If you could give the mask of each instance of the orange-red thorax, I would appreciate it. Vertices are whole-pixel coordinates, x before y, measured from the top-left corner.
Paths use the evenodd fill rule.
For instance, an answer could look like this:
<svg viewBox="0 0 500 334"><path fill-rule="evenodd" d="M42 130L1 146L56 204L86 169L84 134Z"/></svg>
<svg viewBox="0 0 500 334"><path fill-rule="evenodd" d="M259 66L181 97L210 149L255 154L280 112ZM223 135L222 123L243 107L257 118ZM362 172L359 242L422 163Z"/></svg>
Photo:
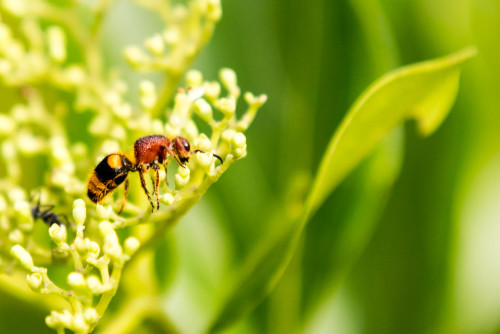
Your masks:
<svg viewBox="0 0 500 334"><path fill-rule="evenodd" d="M134 147L134 151L137 165L144 164L148 164L154 162L156 159L159 163L163 163L167 158L167 151L170 150L171 142L167 137L160 135L151 135L140 138L135 142Z"/></svg>

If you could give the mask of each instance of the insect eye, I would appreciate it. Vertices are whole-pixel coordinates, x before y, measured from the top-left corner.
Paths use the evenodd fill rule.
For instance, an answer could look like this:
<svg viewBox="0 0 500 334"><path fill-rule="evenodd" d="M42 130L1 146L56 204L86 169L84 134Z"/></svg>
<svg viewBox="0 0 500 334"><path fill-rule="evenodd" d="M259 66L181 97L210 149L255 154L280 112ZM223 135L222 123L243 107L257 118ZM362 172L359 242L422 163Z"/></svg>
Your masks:
<svg viewBox="0 0 500 334"><path fill-rule="evenodd" d="M183 139L182 144L184 148L186 151L190 151L190 146L189 142L185 139Z"/></svg>

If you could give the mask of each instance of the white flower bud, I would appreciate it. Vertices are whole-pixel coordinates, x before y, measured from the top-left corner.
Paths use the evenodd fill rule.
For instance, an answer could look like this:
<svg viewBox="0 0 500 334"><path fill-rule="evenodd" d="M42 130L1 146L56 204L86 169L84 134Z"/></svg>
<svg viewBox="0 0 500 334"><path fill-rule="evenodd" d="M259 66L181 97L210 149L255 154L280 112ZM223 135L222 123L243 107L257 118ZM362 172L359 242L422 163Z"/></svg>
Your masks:
<svg viewBox="0 0 500 334"><path fill-rule="evenodd" d="M34 267L33 261L31 255L20 245L14 245L11 249L10 253L25 269L30 270Z"/></svg>
<svg viewBox="0 0 500 334"><path fill-rule="evenodd" d="M83 315L84 318L87 323L92 325L98 322L99 318L99 316L95 308L89 307L85 309Z"/></svg>
<svg viewBox="0 0 500 334"><path fill-rule="evenodd" d="M232 153L236 159L240 159L246 155L246 148L247 148L245 135L242 133L238 132L233 135L233 136L231 140L231 147Z"/></svg>
<svg viewBox="0 0 500 334"><path fill-rule="evenodd" d="M82 225L85 223L86 215L86 209L85 202L81 199L75 199L73 203L73 218L76 224L78 225Z"/></svg>
<svg viewBox="0 0 500 334"><path fill-rule="evenodd" d="M175 200L174 196L170 193L166 193L161 195L160 196L160 202L164 204L169 205L173 204Z"/></svg>
<svg viewBox="0 0 500 334"><path fill-rule="evenodd" d="M153 36L147 39L146 38L145 45L146 47L149 51L157 56L161 56L163 54L164 50L165 47L163 37L159 34L157 34Z"/></svg>
<svg viewBox="0 0 500 334"><path fill-rule="evenodd" d="M103 247L103 252L109 256L113 261L121 261L122 259L122 254L123 254L121 246L120 246L118 238L115 232L113 230L113 233L109 233L105 235Z"/></svg>
<svg viewBox="0 0 500 334"><path fill-rule="evenodd" d="M49 234L52 240L59 246L63 243L66 242L67 237L67 233L66 228L64 225L59 226L58 224L53 224L49 229Z"/></svg>
<svg viewBox="0 0 500 334"><path fill-rule="evenodd" d="M231 98L222 98L218 100L217 106L221 111L224 114L225 118L230 118L234 115L236 108L236 102L234 97L229 97Z"/></svg>
<svg viewBox="0 0 500 334"><path fill-rule="evenodd" d="M73 241L73 245L79 254L85 254L87 253L89 249L88 250L90 240L86 238L84 239L80 238L82 237L78 237Z"/></svg>
<svg viewBox="0 0 500 334"><path fill-rule="evenodd" d="M131 66L135 67L139 65L144 62L147 58L143 51L138 47L136 46L128 46L130 47L126 47L124 52L126 60L130 63Z"/></svg>
<svg viewBox="0 0 500 334"><path fill-rule="evenodd" d="M50 26L47 31L49 50L49 55L55 62L60 63L64 62L66 58L66 44L64 32L60 27L56 26Z"/></svg>
<svg viewBox="0 0 500 334"><path fill-rule="evenodd" d="M206 10L208 14L207 17L214 22L219 21L222 15L222 9L221 5L220 0L208 0L207 2L207 6Z"/></svg>
<svg viewBox="0 0 500 334"><path fill-rule="evenodd" d="M203 77L201 72L197 70L191 70L187 72L186 76L186 80L187 86L192 88L200 86L203 82Z"/></svg>
<svg viewBox="0 0 500 334"><path fill-rule="evenodd" d="M68 84L74 86L82 84L86 79L86 75L84 70L82 66L76 65L71 65L64 69L63 74L64 79L67 83Z"/></svg>
<svg viewBox="0 0 500 334"><path fill-rule="evenodd" d="M98 243L92 241L88 243L88 251L87 255L90 259L91 258L97 259L99 255L100 251L100 248Z"/></svg>
<svg viewBox="0 0 500 334"><path fill-rule="evenodd" d="M18 225L22 230L27 231L31 231L33 227L33 218L31 208L28 202L24 201L16 201L14 205L14 212L18 221Z"/></svg>
<svg viewBox="0 0 500 334"><path fill-rule="evenodd" d="M210 139L203 133L198 136L198 137L194 139L194 146L199 149L203 151L209 151L212 149L212 145Z"/></svg>
<svg viewBox="0 0 500 334"><path fill-rule="evenodd" d="M181 189L188 183L190 178L189 174L186 176L180 175L182 174L177 173L175 176L175 183L176 189ZM179 168L179 170L184 169L186 168Z"/></svg>
<svg viewBox="0 0 500 334"><path fill-rule="evenodd" d="M224 68L219 71L219 77L224 86L229 89L237 85L237 78L236 74L233 69L228 68Z"/></svg>
<svg viewBox="0 0 500 334"><path fill-rule="evenodd" d="M0 114L0 125L1 123L0 130L0 136L7 136L13 133L16 127L16 125L12 118L6 115L2 114Z"/></svg>
<svg viewBox="0 0 500 334"><path fill-rule="evenodd" d="M199 99L195 101L193 105L194 111L200 118L207 122L213 120L213 113L210 104L203 99Z"/></svg>
<svg viewBox="0 0 500 334"><path fill-rule="evenodd" d="M166 43L170 45L174 45L178 43L180 39L181 38L180 33L178 28L174 26L174 27L168 29L163 32L163 37Z"/></svg>
<svg viewBox="0 0 500 334"><path fill-rule="evenodd" d="M106 235L111 233L115 233L113 226L109 221L102 221L99 225L98 227L100 231L102 236L106 236Z"/></svg>
<svg viewBox="0 0 500 334"><path fill-rule="evenodd" d="M85 278L82 273L75 272L71 272L67 277L67 281L70 286L74 289L81 290L87 288L87 284Z"/></svg>
<svg viewBox="0 0 500 334"><path fill-rule="evenodd" d="M88 326L83 316L83 314L79 313L74 314L74 315L72 319L72 327L75 331L77 333L83 333L88 332Z"/></svg>
<svg viewBox="0 0 500 334"><path fill-rule="evenodd" d="M212 102L216 100L219 97L221 90L220 84L217 82L206 82L204 85L205 96L211 100Z"/></svg>
<svg viewBox="0 0 500 334"><path fill-rule="evenodd" d="M210 170L211 165L213 161L213 156L212 154L207 152L208 153L197 152L196 155L196 160L202 169L207 172L208 171Z"/></svg>
<svg viewBox="0 0 500 334"><path fill-rule="evenodd" d="M24 242L24 235L21 230L20 230L16 228L17 229L11 230L8 236L9 241L10 241L15 244L20 244Z"/></svg>
<svg viewBox="0 0 500 334"><path fill-rule="evenodd" d="M124 245L124 252L127 256L131 257L137 250L140 246L140 242L137 238L133 237L130 237L126 239Z"/></svg>
<svg viewBox="0 0 500 334"><path fill-rule="evenodd" d="M93 275L91 275L87 278L86 282L89 289L92 293L92 294L97 295L102 294L104 290L103 286L100 280L97 276Z"/></svg>
<svg viewBox="0 0 500 334"><path fill-rule="evenodd" d="M155 86L152 82L147 80L143 80L140 84L140 100L141 104L144 109L148 110L152 109L155 105L157 101L156 87Z"/></svg>
<svg viewBox="0 0 500 334"><path fill-rule="evenodd" d="M112 207L109 205L105 206L98 203L96 206L97 216L101 219L106 220L110 218L112 216L113 212Z"/></svg>
<svg viewBox="0 0 500 334"><path fill-rule="evenodd" d="M26 279L27 279L28 284L31 289L36 292L39 292L42 287L43 283L43 279L41 274L39 273L34 273L32 274L28 274Z"/></svg>

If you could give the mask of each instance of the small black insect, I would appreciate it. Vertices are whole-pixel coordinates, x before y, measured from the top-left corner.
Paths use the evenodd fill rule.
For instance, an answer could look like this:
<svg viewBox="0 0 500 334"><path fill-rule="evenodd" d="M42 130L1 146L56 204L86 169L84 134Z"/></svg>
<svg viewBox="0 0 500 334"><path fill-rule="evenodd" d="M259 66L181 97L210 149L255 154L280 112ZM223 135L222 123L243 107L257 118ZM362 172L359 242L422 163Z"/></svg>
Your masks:
<svg viewBox="0 0 500 334"><path fill-rule="evenodd" d="M61 216L66 222L68 221L65 215L58 215L52 211L55 205L40 205L40 199L41 195L39 193L38 198L37 205L31 208L34 220L40 219L46 223L50 228L53 224L62 225L67 225L61 220Z"/></svg>

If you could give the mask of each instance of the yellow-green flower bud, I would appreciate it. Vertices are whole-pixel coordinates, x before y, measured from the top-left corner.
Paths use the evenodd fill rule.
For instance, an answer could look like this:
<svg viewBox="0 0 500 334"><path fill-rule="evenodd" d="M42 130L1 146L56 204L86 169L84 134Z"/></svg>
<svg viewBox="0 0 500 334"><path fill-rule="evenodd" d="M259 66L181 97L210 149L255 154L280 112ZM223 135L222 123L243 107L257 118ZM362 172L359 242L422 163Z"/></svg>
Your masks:
<svg viewBox="0 0 500 334"><path fill-rule="evenodd" d="M76 65L71 65L64 69L62 74L64 79L68 85L75 86L82 84L86 79L86 74L82 66Z"/></svg>
<svg viewBox="0 0 500 334"><path fill-rule="evenodd" d="M49 55L55 62L60 63L64 62L66 58L66 44L64 32L60 27L56 26L49 27L47 32L49 49Z"/></svg>
<svg viewBox="0 0 500 334"><path fill-rule="evenodd" d="M174 196L170 193L165 193L161 195L160 196L160 202L164 204L169 205L173 204L175 200Z"/></svg>
<svg viewBox="0 0 500 334"><path fill-rule="evenodd" d="M78 225L82 225L85 223L86 215L86 209L85 202L81 199L75 199L73 203L73 218L76 224Z"/></svg>
<svg viewBox="0 0 500 334"><path fill-rule="evenodd" d="M11 249L10 253L25 269L30 270L34 267L33 261L31 255L20 245L14 245Z"/></svg>
<svg viewBox="0 0 500 334"><path fill-rule="evenodd" d="M68 283L73 289L78 290L83 290L87 288L87 284L85 278L82 273L76 272L71 272L67 277L67 281Z"/></svg>
<svg viewBox="0 0 500 334"><path fill-rule="evenodd" d="M141 104L144 109L148 110L152 109L155 105L157 101L156 87L155 86L152 82L147 80L143 80L140 84L140 100Z"/></svg>
<svg viewBox="0 0 500 334"><path fill-rule="evenodd" d="M128 46L130 47L126 47L124 52L126 60L130 63L131 66L136 67L142 64L147 58L143 51L138 47L136 46Z"/></svg>
<svg viewBox="0 0 500 334"><path fill-rule="evenodd" d="M2 124L2 126L0 126L0 136L7 136L11 134L15 131L16 125L16 124L12 119L12 118L6 115L2 114L0 114L0 124Z"/></svg>
<svg viewBox="0 0 500 334"><path fill-rule="evenodd" d="M197 162L203 170L207 172L209 171L212 164L214 158L212 154L211 153L207 153L197 152L196 155L196 160Z"/></svg>
<svg viewBox="0 0 500 334"><path fill-rule="evenodd" d="M121 261L122 259L122 253L123 255L122 247L120 246L118 238L115 232L113 230L113 233L109 233L105 236L103 246L103 252L109 256L113 261Z"/></svg>
<svg viewBox="0 0 500 334"><path fill-rule="evenodd" d="M126 239L124 245L124 253L129 257L131 257L137 250L140 246L140 242L137 238L133 237L130 237Z"/></svg>
<svg viewBox="0 0 500 334"><path fill-rule="evenodd" d="M88 326L84 318L83 314L79 313L77 313L73 315L72 322L72 330L73 328L76 333L87 333L88 331Z"/></svg>
<svg viewBox="0 0 500 334"><path fill-rule="evenodd" d="M195 147L203 151L209 152L212 148L212 145L210 139L203 133L196 138L195 137L194 143Z"/></svg>
<svg viewBox="0 0 500 334"><path fill-rule="evenodd" d="M174 26L163 32L163 37L166 43L170 45L174 45L178 43L179 42L181 37L179 29L176 27Z"/></svg>
<svg viewBox="0 0 500 334"><path fill-rule="evenodd" d="M234 114L236 109L236 103L234 97L229 97L231 98L223 98L219 99L217 105L220 110L224 114L225 118L229 118L233 117Z"/></svg>
<svg viewBox="0 0 500 334"><path fill-rule="evenodd" d="M175 176L175 184L177 189L181 189L189 182L190 176L190 172L189 168L187 168L179 167Z"/></svg>
<svg viewBox="0 0 500 334"><path fill-rule="evenodd" d="M217 82L205 82L204 87L205 92L205 96L212 102L216 100L219 97L221 90L220 84Z"/></svg>
<svg viewBox="0 0 500 334"><path fill-rule="evenodd" d="M31 231L33 227L33 218L31 210L31 208L28 202L24 201L16 201L14 205L14 212L18 221L18 227L24 231Z"/></svg>
<svg viewBox="0 0 500 334"><path fill-rule="evenodd" d="M26 278L29 286L33 291L38 292L40 291L43 285L43 279L41 274L39 273L31 273L33 274L28 274Z"/></svg>
<svg viewBox="0 0 500 334"><path fill-rule="evenodd" d="M89 307L84 310L83 316L85 320L88 324L92 325L98 322L99 318L99 316L95 308Z"/></svg>
<svg viewBox="0 0 500 334"><path fill-rule="evenodd" d="M207 13L208 13L207 17L214 22L219 21L222 15L222 9L221 5L220 0L207 0Z"/></svg>
<svg viewBox="0 0 500 334"><path fill-rule="evenodd" d="M201 72L197 70L191 70L187 72L186 76L186 80L187 86L192 88L197 87L199 87L203 82L203 77Z"/></svg>
<svg viewBox="0 0 500 334"><path fill-rule="evenodd" d="M52 240L59 246L63 243L66 242L67 237L67 233L66 228L64 225L59 226L58 224L53 224L49 229L49 234Z"/></svg>
<svg viewBox="0 0 500 334"><path fill-rule="evenodd" d="M0 193L0 213L4 213L6 211L7 207L7 203L4 197Z"/></svg>
<svg viewBox="0 0 500 334"><path fill-rule="evenodd" d="M24 241L24 235L21 230L20 230L16 228L10 231L8 237L9 241L10 241L15 244L22 244Z"/></svg>
<svg viewBox="0 0 500 334"><path fill-rule="evenodd" d="M101 219L106 220L110 218L112 216L113 212L112 207L109 205L105 206L98 203L96 206L97 216Z"/></svg>
<svg viewBox="0 0 500 334"><path fill-rule="evenodd" d="M88 288L93 293L91 294L97 295L102 294L104 291L104 289L100 279L96 276L94 275L90 275L86 280Z"/></svg>
<svg viewBox="0 0 500 334"><path fill-rule="evenodd" d="M213 118L213 114L212 109L208 102L207 102L203 99L200 98L194 102L193 109L194 107L194 112L202 119L207 122L209 122L214 119Z"/></svg>
<svg viewBox="0 0 500 334"><path fill-rule="evenodd" d="M233 135L233 136L231 140L231 147L232 153L236 159L240 159L246 155L246 148L247 148L245 135L242 133L238 132Z"/></svg>
<svg viewBox="0 0 500 334"><path fill-rule="evenodd" d="M91 241L88 244L88 251L87 256L90 258L96 259L99 257L100 249L99 244L95 242Z"/></svg>
<svg viewBox="0 0 500 334"><path fill-rule="evenodd" d="M159 34L155 34L155 35L147 39L146 38L145 44L146 48L152 53L157 56L161 56L163 54L164 50L165 47L163 37Z"/></svg>

